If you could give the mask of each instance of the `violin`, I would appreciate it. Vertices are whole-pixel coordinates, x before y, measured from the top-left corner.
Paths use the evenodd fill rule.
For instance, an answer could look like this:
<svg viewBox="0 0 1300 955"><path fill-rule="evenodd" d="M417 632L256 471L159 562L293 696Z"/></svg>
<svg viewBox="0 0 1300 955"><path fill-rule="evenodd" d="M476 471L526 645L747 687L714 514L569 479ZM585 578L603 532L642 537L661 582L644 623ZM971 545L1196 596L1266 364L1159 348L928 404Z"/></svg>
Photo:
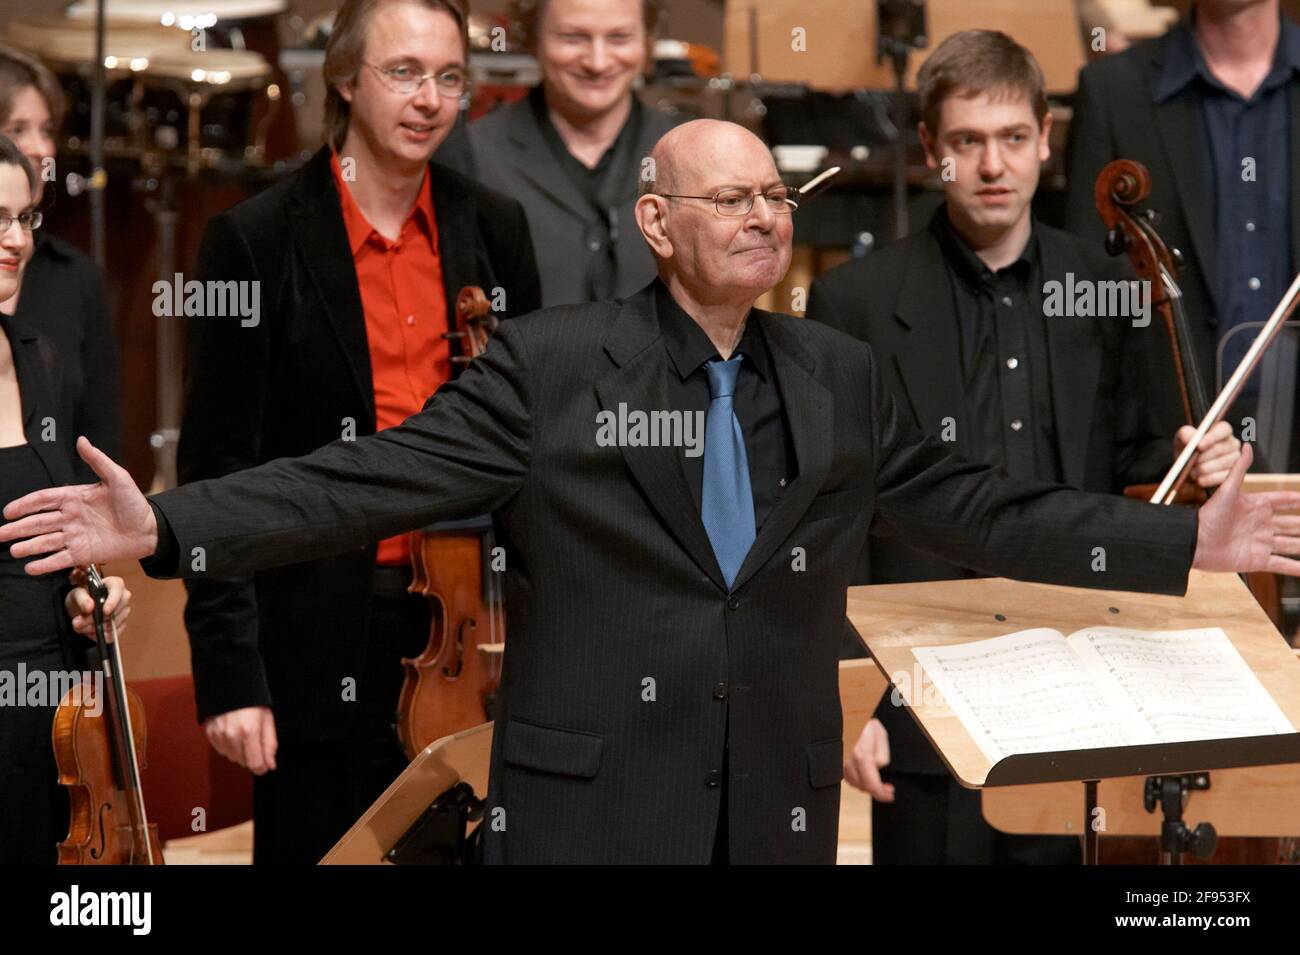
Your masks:
<svg viewBox="0 0 1300 955"><path fill-rule="evenodd" d="M1167 332L1172 363L1185 423L1196 428L1214 408L1196 353L1177 275L1184 258L1177 249L1170 249L1158 234L1159 215L1152 209L1136 209L1151 193L1151 177L1144 164L1123 158L1105 165L1095 182L1094 195L1096 207L1107 228L1105 249L1112 256L1126 254L1139 279L1149 284L1152 308L1158 313ZM1212 862L1270 864L1288 861L1292 853L1284 840L1273 838L1235 837L1220 839ZM1208 498L1202 488L1183 484L1189 469L1183 468L1168 491L1154 485L1137 485L1125 489L1124 495L1160 503L1198 506ZM1106 861L1113 864L1150 864L1157 861L1158 845L1153 840L1123 837L1107 840ZM1280 594L1274 574L1247 574L1247 582L1254 596L1278 626L1281 616Z"/></svg>
<svg viewBox="0 0 1300 955"><path fill-rule="evenodd" d="M409 760L436 740L494 719L496 697L504 651L505 625L499 570L492 565L498 555L490 525L486 530L477 527L428 529L412 535L411 554L414 576L410 591L431 599L433 611L429 641L419 657L404 659L405 676L398 706L397 734ZM467 286L458 295L455 308L456 328L446 336L460 341L462 353L451 358L458 366L467 364L483 352L498 322L481 287Z"/></svg>
<svg viewBox="0 0 1300 955"><path fill-rule="evenodd" d="M56 709L52 731L59 783L69 789L71 816L68 837L58 845L59 865L162 865L163 859L157 827L148 821L140 775L147 736L143 705L138 695L125 684L115 622L103 611L109 592L96 566L85 568L85 584L94 602L93 617L103 682L88 681L69 688Z"/></svg>

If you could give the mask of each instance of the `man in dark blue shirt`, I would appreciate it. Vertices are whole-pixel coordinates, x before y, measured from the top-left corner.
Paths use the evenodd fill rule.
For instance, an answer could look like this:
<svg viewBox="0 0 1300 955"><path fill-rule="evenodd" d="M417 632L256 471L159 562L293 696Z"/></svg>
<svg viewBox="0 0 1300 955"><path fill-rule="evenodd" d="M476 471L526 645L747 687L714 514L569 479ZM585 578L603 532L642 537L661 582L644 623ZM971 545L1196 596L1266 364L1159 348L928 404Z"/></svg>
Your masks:
<svg viewBox="0 0 1300 955"><path fill-rule="evenodd" d="M1100 240L1104 229L1094 207L1093 184L1103 165L1117 158L1137 159L1151 170L1153 186L1147 205L1161 212L1161 236L1185 256L1180 277L1198 361L1210 389L1227 380L1289 284L1297 261L1292 251L1300 240L1300 183L1300 27L1281 15L1278 0L1202 0L1187 18L1163 36L1088 65L1081 73L1070 136L1068 229ZM1228 417L1244 439L1256 442L1260 470L1293 471L1300 467L1300 441L1295 440L1297 334L1291 331L1274 345ZM1179 408L1168 357L1152 380L1152 397L1172 423Z"/></svg>

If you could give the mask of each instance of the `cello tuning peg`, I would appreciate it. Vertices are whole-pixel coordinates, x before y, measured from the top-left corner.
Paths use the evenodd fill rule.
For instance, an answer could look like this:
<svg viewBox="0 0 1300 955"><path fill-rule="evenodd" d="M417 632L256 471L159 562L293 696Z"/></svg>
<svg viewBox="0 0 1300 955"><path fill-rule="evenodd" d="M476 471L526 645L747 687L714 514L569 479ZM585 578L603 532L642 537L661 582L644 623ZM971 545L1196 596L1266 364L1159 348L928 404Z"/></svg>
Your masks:
<svg viewBox="0 0 1300 955"><path fill-rule="evenodd" d="M1145 221L1154 228L1158 228L1161 219L1159 212L1153 209L1146 209L1141 214Z"/></svg>
<svg viewBox="0 0 1300 955"><path fill-rule="evenodd" d="M1175 266L1181 269L1185 263L1185 257L1179 248L1172 248L1170 251Z"/></svg>
<svg viewBox="0 0 1300 955"><path fill-rule="evenodd" d="M1108 255L1114 256L1118 256L1124 253L1127 245L1127 239L1124 233L1117 228L1111 228L1107 233L1105 240L1105 249Z"/></svg>

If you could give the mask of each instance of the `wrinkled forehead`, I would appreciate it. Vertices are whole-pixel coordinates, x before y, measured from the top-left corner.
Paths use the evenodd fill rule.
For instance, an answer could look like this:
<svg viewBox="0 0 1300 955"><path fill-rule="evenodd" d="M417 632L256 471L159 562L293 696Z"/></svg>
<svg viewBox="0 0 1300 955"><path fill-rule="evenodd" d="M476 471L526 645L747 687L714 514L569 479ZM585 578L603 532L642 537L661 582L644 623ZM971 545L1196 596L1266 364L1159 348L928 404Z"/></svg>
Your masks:
<svg viewBox="0 0 1300 955"><path fill-rule="evenodd" d="M738 132L726 131L700 137L694 142L683 143L674 156L676 188L704 195L711 194L723 188L734 187L757 190L779 184L781 180L769 150L756 138Z"/></svg>

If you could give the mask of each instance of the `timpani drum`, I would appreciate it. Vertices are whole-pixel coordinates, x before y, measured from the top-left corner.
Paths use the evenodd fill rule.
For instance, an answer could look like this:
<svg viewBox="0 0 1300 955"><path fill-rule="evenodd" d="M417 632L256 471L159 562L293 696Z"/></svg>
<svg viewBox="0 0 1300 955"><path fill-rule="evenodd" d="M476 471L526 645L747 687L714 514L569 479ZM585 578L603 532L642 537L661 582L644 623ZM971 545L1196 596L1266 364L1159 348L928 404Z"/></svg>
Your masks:
<svg viewBox="0 0 1300 955"><path fill-rule="evenodd" d="M109 153L138 155L145 146L147 136L139 113L144 86L138 80L155 56L169 51L179 53L189 49L189 36L177 30L147 24L123 25L108 25L104 41L106 82L105 119L105 147ZM13 20L6 29L3 38L10 46L43 60L57 76L70 108L66 129L69 147L76 152L89 140L91 120L91 84L95 63L96 40L93 22L78 22L60 18Z"/></svg>
<svg viewBox="0 0 1300 955"><path fill-rule="evenodd" d="M261 55L250 50L210 49L203 51L169 51L153 58L141 76L145 89L143 114L158 146L183 153L191 175L221 157L260 164L265 155L265 130L278 107L279 88L270 82L271 67Z"/></svg>

